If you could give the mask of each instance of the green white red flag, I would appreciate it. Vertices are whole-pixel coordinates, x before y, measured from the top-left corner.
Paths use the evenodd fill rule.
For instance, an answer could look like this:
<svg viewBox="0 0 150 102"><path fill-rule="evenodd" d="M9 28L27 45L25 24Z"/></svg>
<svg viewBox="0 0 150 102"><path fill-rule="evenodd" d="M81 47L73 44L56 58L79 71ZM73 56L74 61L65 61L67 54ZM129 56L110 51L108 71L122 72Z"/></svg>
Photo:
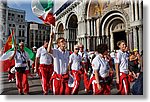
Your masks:
<svg viewBox="0 0 150 102"><path fill-rule="evenodd" d="M53 24L51 25L55 26L55 18L53 14L53 8L54 4L53 0L32 0L32 4L31 7L32 5L32 10L35 15L42 20L45 24L50 24L48 25Z"/></svg>

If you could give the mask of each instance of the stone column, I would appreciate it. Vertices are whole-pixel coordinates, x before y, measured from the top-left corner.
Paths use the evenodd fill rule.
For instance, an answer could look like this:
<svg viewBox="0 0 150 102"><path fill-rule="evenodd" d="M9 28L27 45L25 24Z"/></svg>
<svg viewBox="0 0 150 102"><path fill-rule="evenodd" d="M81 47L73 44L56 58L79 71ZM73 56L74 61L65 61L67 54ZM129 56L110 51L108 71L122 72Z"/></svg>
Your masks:
<svg viewBox="0 0 150 102"><path fill-rule="evenodd" d="M137 43L137 31L136 27L133 27L133 36L134 48L138 48Z"/></svg>
<svg viewBox="0 0 150 102"><path fill-rule="evenodd" d="M133 0L129 1L131 2L130 9L131 21L131 22L134 21L134 13L133 4Z"/></svg>
<svg viewBox="0 0 150 102"><path fill-rule="evenodd" d="M90 49L90 37L87 37L87 49L91 50Z"/></svg>
<svg viewBox="0 0 150 102"><path fill-rule="evenodd" d="M139 44L139 51L140 53L143 49L143 37L142 26L141 25L137 28L139 28L138 32Z"/></svg>
<svg viewBox="0 0 150 102"><path fill-rule="evenodd" d="M141 7L142 3L142 0L138 0L139 2L138 1L139 7L139 20L143 19L142 18L142 5Z"/></svg>
<svg viewBox="0 0 150 102"><path fill-rule="evenodd" d="M91 20L90 24L91 26L90 25L91 33L90 35L93 36L94 35L93 32L93 20Z"/></svg>
<svg viewBox="0 0 150 102"><path fill-rule="evenodd" d="M134 46L132 45L134 45L133 40L133 29L130 30L129 39L129 46L130 50L133 50Z"/></svg>
<svg viewBox="0 0 150 102"><path fill-rule="evenodd" d="M138 19L139 14L138 13L138 5L137 0L135 0L135 4L134 2L135 6L135 21L139 20Z"/></svg>
<svg viewBox="0 0 150 102"><path fill-rule="evenodd" d="M114 51L114 37L112 32L110 32L110 41L111 51Z"/></svg>
<svg viewBox="0 0 150 102"><path fill-rule="evenodd" d="M90 31L90 20L88 18L87 23L87 34L89 37L91 32Z"/></svg>
<svg viewBox="0 0 150 102"><path fill-rule="evenodd" d="M93 19L94 27L93 26L94 30L94 34L93 34L95 37L96 33L96 21L97 20Z"/></svg>

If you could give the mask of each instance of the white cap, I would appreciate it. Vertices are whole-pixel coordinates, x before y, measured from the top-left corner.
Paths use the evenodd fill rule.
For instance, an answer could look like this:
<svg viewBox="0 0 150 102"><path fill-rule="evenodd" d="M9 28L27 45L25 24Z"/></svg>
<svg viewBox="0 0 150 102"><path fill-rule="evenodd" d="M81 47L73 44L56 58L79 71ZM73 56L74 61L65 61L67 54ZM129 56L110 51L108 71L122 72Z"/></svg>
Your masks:
<svg viewBox="0 0 150 102"><path fill-rule="evenodd" d="M33 48L37 48L35 45Z"/></svg>

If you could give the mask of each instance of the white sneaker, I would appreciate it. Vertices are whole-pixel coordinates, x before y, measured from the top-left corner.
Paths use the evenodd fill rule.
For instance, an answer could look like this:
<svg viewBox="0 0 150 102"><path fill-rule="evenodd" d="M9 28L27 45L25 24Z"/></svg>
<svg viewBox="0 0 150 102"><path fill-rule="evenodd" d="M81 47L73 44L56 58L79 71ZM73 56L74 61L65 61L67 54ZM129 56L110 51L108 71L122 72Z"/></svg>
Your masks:
<svg viewBox="0 0 150 102"><path fill-rule="evenodd" d="M13 82L14 81L13 77L11 81Z"/></svg>
<svg viewBox="0 0 150 102"><path fill-rule="evenodd" d="M7 81L10 82L11 82L11 80Z"/></svg>

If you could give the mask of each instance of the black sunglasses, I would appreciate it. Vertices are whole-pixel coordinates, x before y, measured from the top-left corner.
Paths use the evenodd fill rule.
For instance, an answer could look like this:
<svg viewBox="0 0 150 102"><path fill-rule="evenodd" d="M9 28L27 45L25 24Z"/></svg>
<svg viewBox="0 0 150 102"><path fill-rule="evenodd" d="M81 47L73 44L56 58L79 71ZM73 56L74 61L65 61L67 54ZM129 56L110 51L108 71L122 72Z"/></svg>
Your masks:
<svg viewBox="0 0 150 102"><path fill-rule="evenodd" d="M75 50L79 50L79 48L75 48Z"/></svg>

